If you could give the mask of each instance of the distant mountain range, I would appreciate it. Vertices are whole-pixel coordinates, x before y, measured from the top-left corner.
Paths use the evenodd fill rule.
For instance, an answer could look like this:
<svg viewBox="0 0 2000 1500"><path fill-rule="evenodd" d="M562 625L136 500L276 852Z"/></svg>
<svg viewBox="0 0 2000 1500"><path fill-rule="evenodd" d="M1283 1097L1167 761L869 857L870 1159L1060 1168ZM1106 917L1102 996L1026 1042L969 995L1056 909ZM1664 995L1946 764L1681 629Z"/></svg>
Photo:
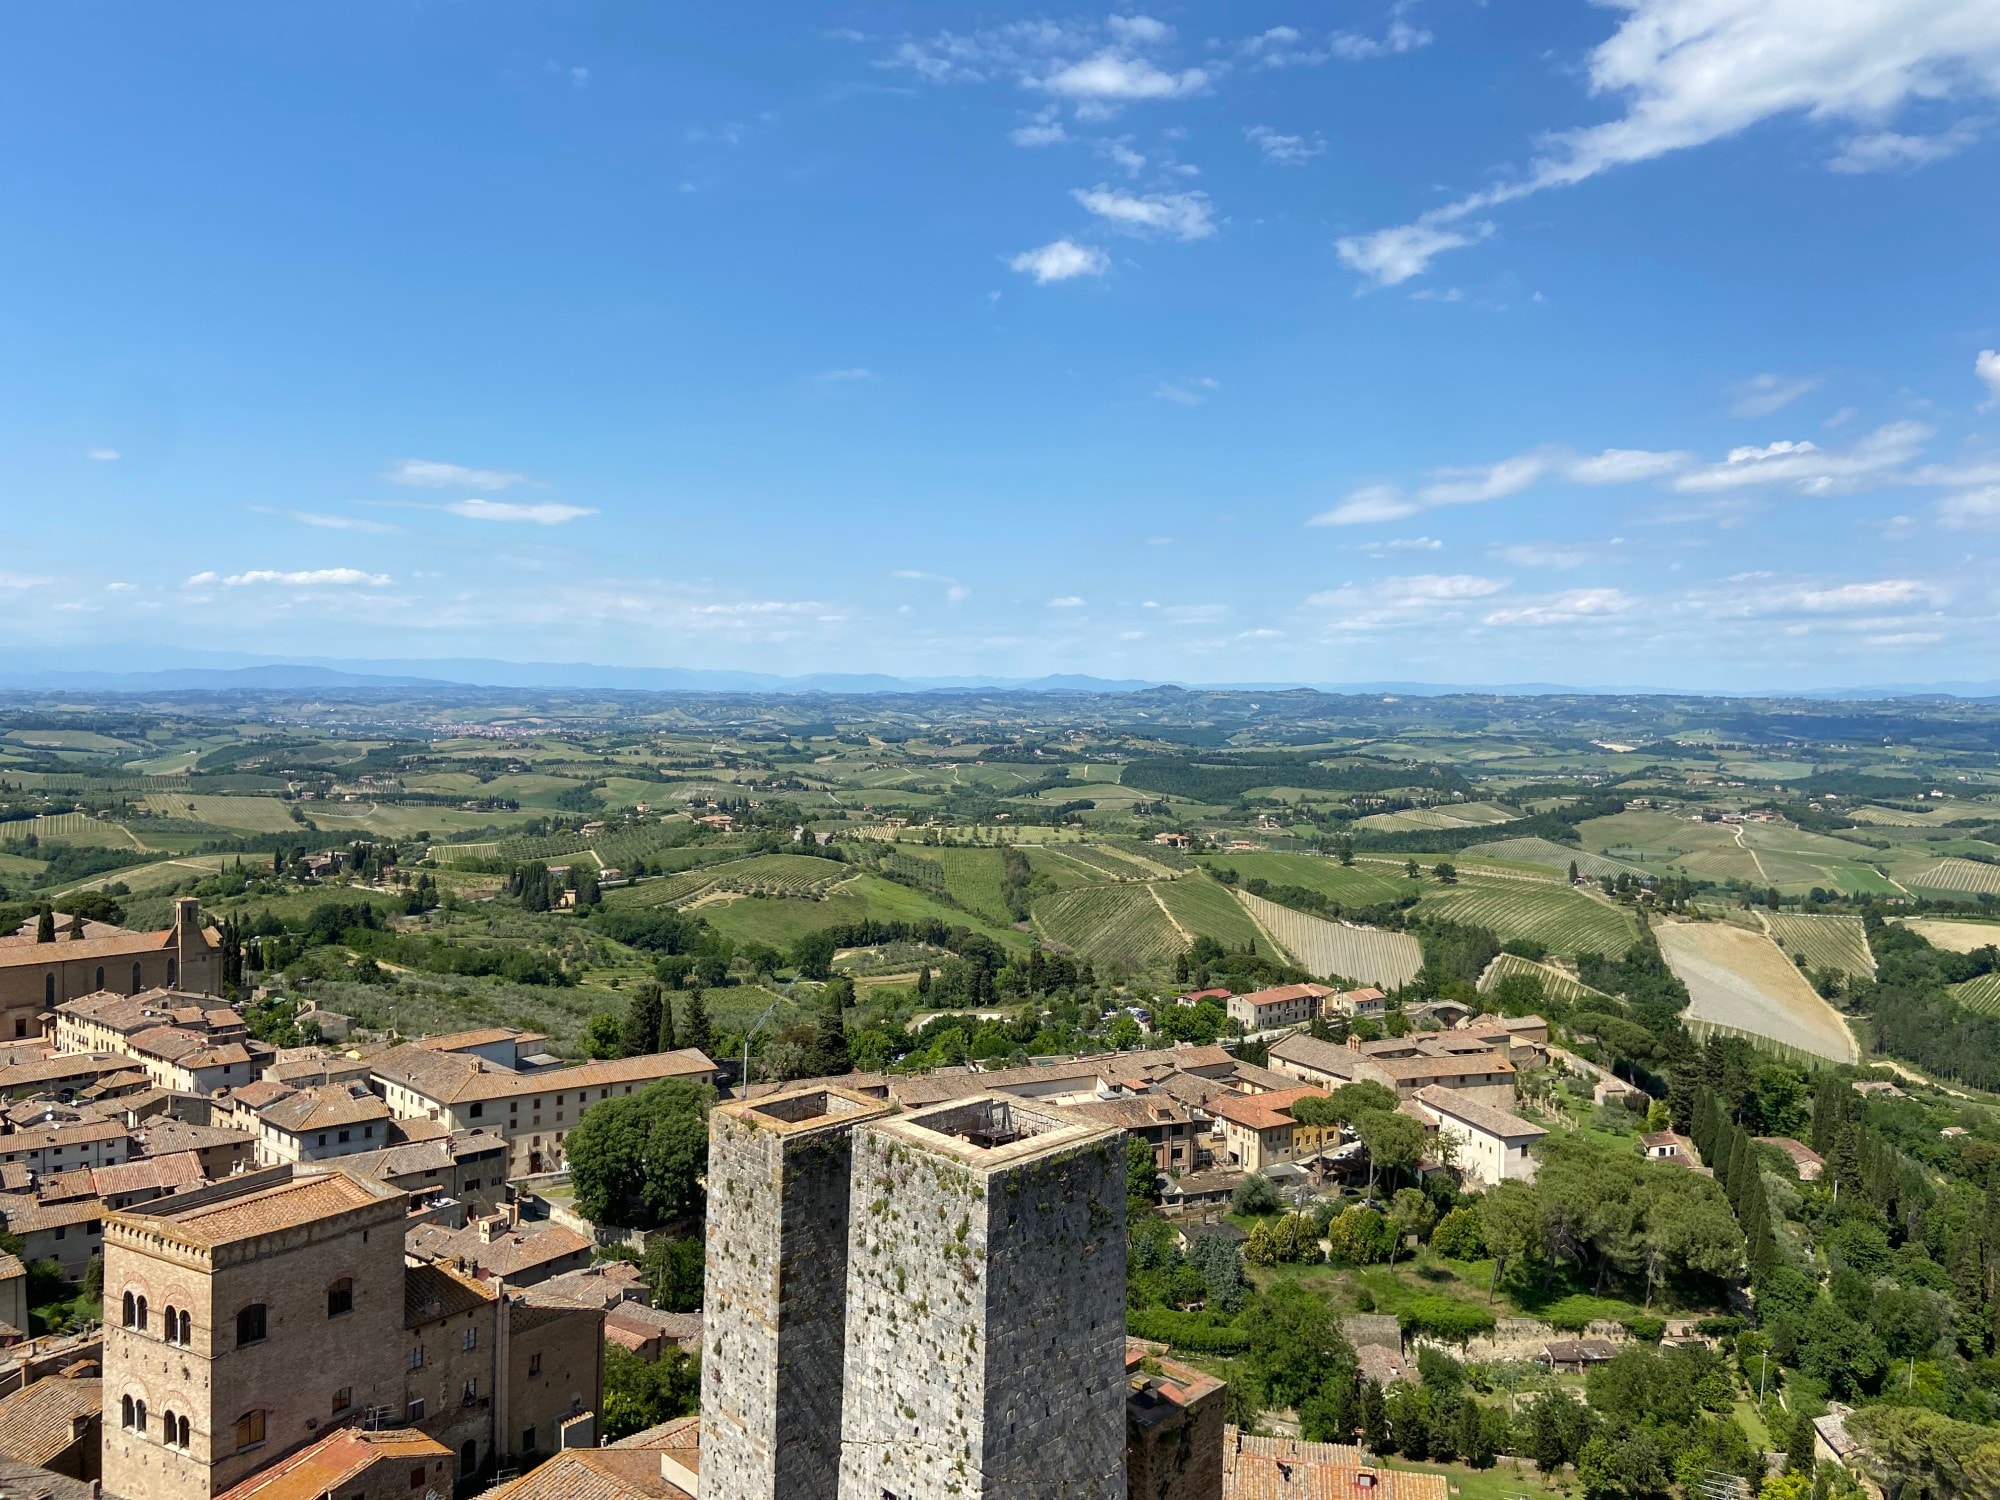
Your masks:
<svg viewBox="0 0 2000 1500"><path fill-rule="evenodd" d="M1807 699L1821 701L1926 698L1992 699L2000 696L2000 682L1956 682L1734 692L1649 686L1583 686L1533 682L1500 685L1387 681L1312 684L1275 682L1177 683L1151 678L1106 679L1084 674L1054 674L1030 678L989 676L907 677L876 673L819 673L790 676L741 670L611 666L589 663L517 662L480 658L402 659L272 659L236 653L184 653L176 664L155 663L112 671L93 660L0 660L0 691L151 694L185 692L300 692L452 688L719 693L822 693L836 695L982 690L1115 694L1172 686L1221 691L1280 692L1310 689L1330 693L1422 696L1653 695Z"/></svg>

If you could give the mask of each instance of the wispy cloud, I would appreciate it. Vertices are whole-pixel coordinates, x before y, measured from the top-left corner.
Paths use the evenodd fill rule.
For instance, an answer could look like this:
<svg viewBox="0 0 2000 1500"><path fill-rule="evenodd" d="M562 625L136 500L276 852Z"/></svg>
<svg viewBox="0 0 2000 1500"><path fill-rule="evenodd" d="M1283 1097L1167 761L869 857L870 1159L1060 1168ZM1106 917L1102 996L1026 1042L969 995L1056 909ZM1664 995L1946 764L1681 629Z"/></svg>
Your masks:
<svg viewBox="0 0 2000 1500"><path fill-rule="evenodd" d="M249 508L259 513L283 516L298 523L321 529L378 534L393 534L403 529L389 523L349 515L257 506Z"/></svg>
<svg viewBox="0 0 2000 1500"><path fill-rule="evenodd" d="M462 518L483 522L526 523L547 526L555 526L600 513L594 508L551 502L538 503L493 501L477 497L448 503L443 509Z"/></svg>
<svg viewBox="0 0 2000 1500"><path fill-rule="evenodd" d="M1333 60L1365 61L1412 51L1432 43L1432 34L1403 20L1400 13L1409 7L1399 3L1397 13L1379 38L1352 31L1334 31L1319 39L1289 25L1277 26L1239 42L1236 51L1250 66L1269 69L1316 67Z"/></svg>
<svg viewBox="0 0 2000 1500"><path fill-rule="evenodd" d="M1164 235L1184 242L1210 237L1216 232L1209 200L1202 192L1135 194L1100 185L1090 189L1076 189L1072 196L1088 211L1126 232Z"/></svg>
<svg viewBox="0 0 2000 1500"><path fill-rule="evenodd" d="M392 576L348 567L333 567L292 571L269 569L258 569L227 575L208 570L190 576L183 586L193 588L219 584L227 587L272 586L292 588L341 587L384 587L393 584Z"/></svg>
<svg viewBox="0 0 2000 1500"><path fill-rule="evenodd" d="M1732 402L1731 413L1738 417L1748 418L1769 415L1785 407L1801 396L1817 388L1823 382L1817 377L1790 377L1772 373L1761 373L1731 387Z"/></svg>
<svg viewBox="0 0 2000 1500"><path fill-rule="evenodd" d="M1201 404L1214 392L1219 389L1219 382L1210 377L1198 377L1174 381L1161 381L1154 392L1156 398L1185 406L1196 406Z"/></svg>
<svg viewBox="0 0 2000 1500"><path fill-rule="evenodd" d="M810 377L815 383L826 384L862 383L874 381L878 378L873 371L864 367L827 369Z"/></svg>
<svg viewBox="0 0 2000 1500"><path fill-rule="evenodd" d="M1110 261L1105 252L1097 247L1080 245L1066 237L1031 250L1022 252L1009 259L1008 266L1015 272L1030 275L1039 286L1087 276L1101 276L1109 269Z"/></svg>
<svg viewBox="0 0 2000 1500"><path fill-rule="evenodd" d="M954 577L937 573L911 569L903 569L894 571L893 576L900 579L933 583L944 586L946 600L955 604L969 598L970 590Z"/></svg>
<svg viewBox="0 0 2000 1500"><path fill-rule="evenodd" d="M120 460L122 456L119 450L107 447L98 447L87 450L86 457L97 462L114 462Z"/></svg>
<svg viewBox="0 0 2000 1500"><path fill-rule="evenodd" d="M1263 125L1245 127L1245 138L1258 148L1266 160L1278 165L1295 166L1304 164L1327 150L1325 139L1317 133L1310 137L1281 133L1272 127Z"/></svg>
<svg viewBox="0 0 2000 1500"><path fill-rule="evenodd" d="M1837 25L1807 0L1618 0L1625 17L1615 32L1591 52L1587 69L1591 93L1621 99L1623 111L1610 121L1545 136L1545 149L1515 178L1461 197L1406 224L1338 241L1341 260L1379 284L1393 284L1422 272L1437 254L1473 243L1491 230L1478 216L1537 193L1582 182L1605 171L1711 143L1778 115L1802 115L1818 123L1848 120L1880 125L1913 99L2000 92L2000 6L1972 3L1941 4L1934 0L1885 0L1843 5ZM1925 147L1875 136L1852 139L1834 163L1844 170L1904 163L1958 149L1948 134Z"/></svg>
<svg viewBox="0 0 2000 1500"><path fill-rule="evenodd" d="M1053 609L1074 609L1083 607L1086 602L1081 596L1061 596L1047 600L1047 607Z"/></svg>
<svg viewBox="0 0 2000 1500"><path fill-rule="evenodd" d="M463 466L457 464L421 459L404 459L391 466L383 477L392 483L429 488L503 489L533 482L527 475L512 472Z"/></svg>
<svg viewBox="0 0 2000 1500"><path fill-rule="evenodd" d="M1982 404L1981 410L1990 410L2000 407L2000 352L1990 349L1979 351L1975 361L1975 375L1986 385L1989 395L1988 400Z"/></svg>
<svg viewBox="0 0 2000 1500"><path fill-rule="evenodd" d="M1723 462L1704 466L1675 477L1672 487L1684 493L1706 493L1775 484L1788 484L1807 494L1822 494L1857 488L1886 478L1913 460L1934 430L1924 424L1906 421L1885 425L1841 452L1824 449L1808 440L1782 440L1759 446L1743 446L1731 450Z"/></svg>
<svg viewBox="0 0 2000 1500"><path fill-rule="evenodd" d="M1570 590L1538 601L1498 609L1484 616L1484 623L1490 626L1549 626L1566 624L1624 614L1633 608L1637 601L1619 589L1606 587Z"/></svg>
<svg viewBox="0 0 2000 1500"><path fill-rule="evenodd" d="M1888 130L1849 137L1827 165L1836 172L1854 174L1918 168L1954 155L1977 142L1987 121L1975 118L1963 120L1935 135L1909 135Z"/></svg>
<svg viewBox="0 0 2000 1500"><path fill-rule="evenodd" d="M1437 507L1478 504L1515 495L1546 479L1584 485L1629 483L1673 473L1693 461L1691 455L1643 450L1608 449L1596 455L1581 456L1559 449L1547 449L1516 455L1491 464L1442 467L1431 471L1430 482L1410 490L1384 484L1365 486L1350 493L1341 503L1309 519L1312 526L1344 526L1402 519Z"/></svg>

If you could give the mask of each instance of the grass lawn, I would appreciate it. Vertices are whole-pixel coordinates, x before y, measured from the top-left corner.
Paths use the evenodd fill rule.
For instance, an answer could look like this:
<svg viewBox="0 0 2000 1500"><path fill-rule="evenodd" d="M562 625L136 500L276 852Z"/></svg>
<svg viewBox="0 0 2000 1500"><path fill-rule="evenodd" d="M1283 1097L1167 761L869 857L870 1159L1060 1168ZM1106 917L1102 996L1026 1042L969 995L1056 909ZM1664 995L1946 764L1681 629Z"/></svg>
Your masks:
<svg viewBox="0 0 2000 1500"><path fill-rule="evenodd" d="M1547 1476L1528 1463L1518 1467L1502 1463L1486 1469L1475 1469L1462 1464L1418 1463L1398 1458L1382 1460L1382 1467L1403 1471L1441 1475L1446 1478L1452 1493L1464 1500L1515 1500L1519 1497L1562 1495L1570 1492L1558 1480L1574 1477L1569 1475Z"/></svg>

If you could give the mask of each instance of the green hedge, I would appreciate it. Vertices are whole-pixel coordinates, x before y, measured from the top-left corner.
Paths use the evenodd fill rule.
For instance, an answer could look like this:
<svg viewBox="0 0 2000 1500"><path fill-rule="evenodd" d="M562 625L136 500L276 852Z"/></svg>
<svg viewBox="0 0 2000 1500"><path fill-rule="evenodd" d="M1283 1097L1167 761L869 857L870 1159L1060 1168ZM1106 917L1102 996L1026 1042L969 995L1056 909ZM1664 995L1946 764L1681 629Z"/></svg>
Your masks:
<svg viewBox="0 0 2000 1500"><path fill-rule="evenodd" d="M1234 1323L1218 1320L1207 1314L1182 1312L1166 1308L1152 1307L1128 1311L1127 1320L1128 1331L1132 1336L1165 1343L1188 1352L1224 1355L1240 1354L1249 1348L1249 1334Z"/></svg>

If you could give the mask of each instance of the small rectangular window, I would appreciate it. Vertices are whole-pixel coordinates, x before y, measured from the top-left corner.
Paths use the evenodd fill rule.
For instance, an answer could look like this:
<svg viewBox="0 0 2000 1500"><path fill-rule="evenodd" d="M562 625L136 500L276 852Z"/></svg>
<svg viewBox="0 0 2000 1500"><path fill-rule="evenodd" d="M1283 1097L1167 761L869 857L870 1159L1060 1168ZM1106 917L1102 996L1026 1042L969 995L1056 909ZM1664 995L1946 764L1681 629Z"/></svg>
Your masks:
<svg viewBox="0 0 2000 1500"><path fill-rule="evenodd" d="M334 1392L331 1402L331 1414L338 1415L348 1410L352 1405L352 1387L343 1387Z"/></svg>
<svg viewBox="0 0 2000 1500"><path fill-rule="evenodd" d="M421 1397L409 1401L406 1411L406 1421L412 1425L418 1424L424 1419L425 1411L425 1401Z"/></svg>
<svg viewBox="0 0 2000 1500"><path fill-rule="evenodd" d="M538 1351L530 1355L529 1374L533 1376L539 1375L541 1371L541 1355Z"/></svg>
<svg viewBox="0 0 2000 1500"><path fill-rule="evenodd" d="M467 1351L471 1351L477 1348L478 1331L476 1326L471 1326L466 1329L463 1336L462 1348Z"/></svg>

